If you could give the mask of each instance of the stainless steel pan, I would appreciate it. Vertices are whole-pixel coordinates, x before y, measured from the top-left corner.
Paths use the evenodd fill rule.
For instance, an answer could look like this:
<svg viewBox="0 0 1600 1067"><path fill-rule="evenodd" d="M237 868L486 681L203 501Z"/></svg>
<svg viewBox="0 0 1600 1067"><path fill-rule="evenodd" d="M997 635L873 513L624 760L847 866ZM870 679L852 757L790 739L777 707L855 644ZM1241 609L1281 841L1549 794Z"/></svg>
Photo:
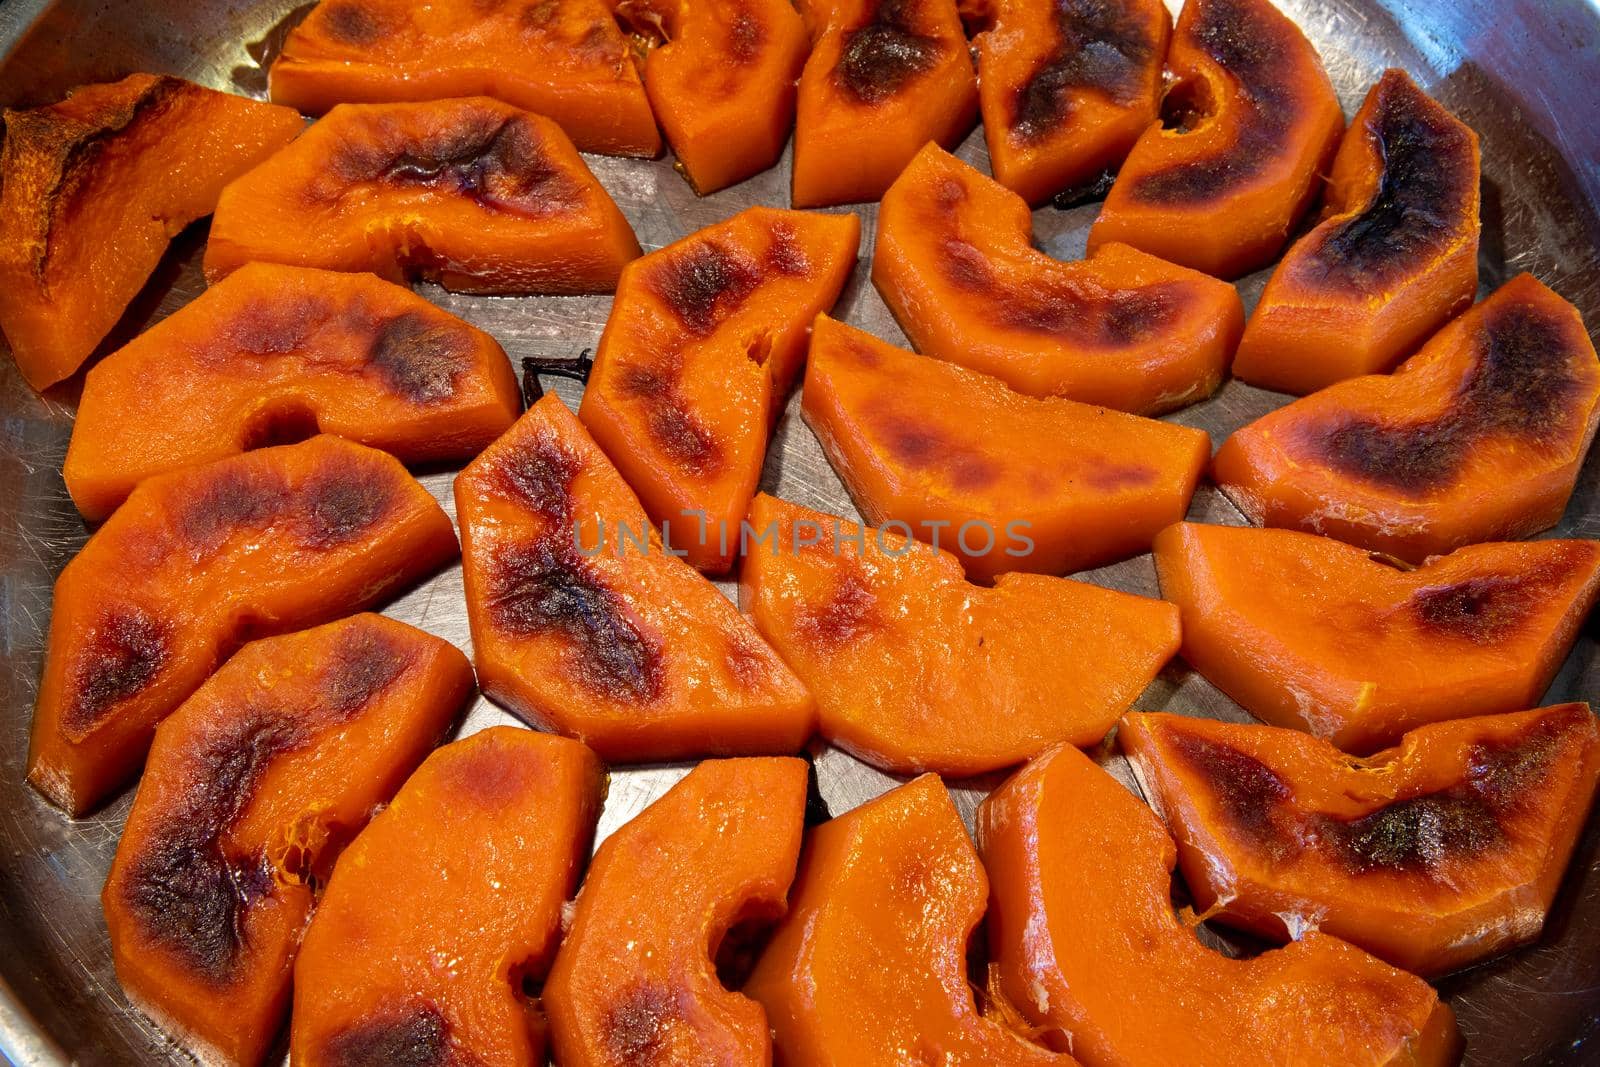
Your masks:
<svg viewBox="0 0 1600 1067"><path fill-rule="evenodd" d="M113 974L98 896L130 798L75 824L48 807L22 782L26 743L54 576L86 537L58 474L71 427L73 386L39 397L0 359L0 761L0 1051L21 1065L149 1063L185 1059L152 1024L128 1007ZM1593 331L1600 318L1600 0L1279 0L1321 50L1349 114L1384 66L1400 65L1482 134L1484 153L1484 288L1530 269L1582 309ZM262 60L270 55L295 0L0 0L0 104L48 103L73 85L142 70L172 72L221 89L260 95L266 86ZM1592 820L1539 945L1446 979L1441 986L1461 1018L1470 1065L1600 1063L1600 820ZM786 205L788 164L715 196L698 200L666 162L591 161L649 250L753 203ZM430 288L427 295L492 332L513 356L574 352L595 342L607 311L607 298L468 299ZM853 516L849 501L792 403L769 456L762 488L805 504ZM124 340L199 292L204 225L183 234L118 332ZM389 613L468 646L458 567L391 605ZM1140 705L1243 720L1243 713L1184 665L1175 662L1145 695ZM1282 399L1232 382L1213 399L1171 417L1222 437ZM847 809L894 783L837 751L818 748L820 790L834 813ZM624 822L684 772L682 766L618 770L602 820L602 835ZM1035 213L1038 242L1062 259L1079 257L1096 207ZM864 259L836 314L891 340L903 339L871 285ZM1584 699L1595 695L1600 663L1592 627L1561 672L1549 699ZM1600 462L1590 462L1559 534L1600 538ZM1146 595L1157 592L1149 556L1092 573L1093 580ZM1190 517L1235 524L1241 518L1213 489L1202 488ZM510 718L480 700L462 730ZM424 481L449 509L451 474L434 472ZM956 790L966 815L993 780ZM984 166L982 137L974 133L960 154ZM1248 305L1265 281L1261 274L1240 283ZM864 250L871 248L874 210L863 206ZM574 405L578 394L561 382L557 389Z"/></svg>

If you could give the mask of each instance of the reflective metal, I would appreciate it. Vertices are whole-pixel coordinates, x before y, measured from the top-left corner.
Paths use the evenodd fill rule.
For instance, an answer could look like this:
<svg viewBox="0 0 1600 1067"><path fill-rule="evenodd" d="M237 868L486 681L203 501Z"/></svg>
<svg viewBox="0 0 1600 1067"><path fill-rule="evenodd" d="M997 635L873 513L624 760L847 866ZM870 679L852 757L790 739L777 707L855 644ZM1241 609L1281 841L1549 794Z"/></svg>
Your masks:
<svg viewBox="0 0 1600 1067"><path fill-rule="evenodd" d="M129 1008L113 975L98 896L130 798L75 824L44 804L22 781L27 733L49 611L51 579L86 537L58 473L72 422L73 385L36 397L0 359L0 651L0 1049L19 1065L147 1063L185 1059L151 1023ZM1482 274L1485 290L1520 270L1533 270L1600 324L1600 7L1589 0L1280 0L1320 49L1349 114L1384 66L1400 65L1482 134L1485 172ZM215 87L259 95L266 85L261 63L295 0L186 0L182 3L88 0L7 0L0 4L0 104L48 103L72 85L145 70L173 72ZM1444 980L1441 987L1459 1014L1471 1065L1600 1063L1600 819L1591 821L1539 945ZM591 165L632 221L645 248L657 247L752 203L786 205L788 164L709 198L697 199L667 161L591 160ZM573 352L596 343L608 298L469 298L428 288L428 296L492 332L513 356ZM794 398L769 456L762 488L804 504L853 516L849 500L799 416ZM198 293L203 224L182 235L116 335L122 341ZM469 644L458 567L395 602L388 612L465 645ZM1139 704L1239 720L1244 714L1182 663L1174 663ZM1171 417L1210 430L1216 442L1283 398L1231 382L1214 398ZM818 749L821 793L836 813L888 788L893 781L835 750ZM622 824L684 772L683 766L618 770L600 832ZM1081 257L1093 207L1035 213L1038 243L1059 258ZM835 313L890 340L904 340L869 282L865 257ZM1550 700L1591 697L1600 675L1593 630L1586 632L1552 689ZM1600 537L1600 462L1590 462L1559 534ZM1157 592L1149 556L1093 572L1092 580L1148 595ZM1209 486L1197 495L1191 518L1236 524L1239 515ZM462 730L510 718L480 699ZM967 818L993 779L956 790ZM433 473L424 481L450 509L449 473ZM960 154L983 166L982 134L974 133ZM1264 273L1239 284L1248 305L1260 291ZM865 250L871 250L874 209L862 206ZM578 394L569 382L554 386L573 405Z"/></svg>

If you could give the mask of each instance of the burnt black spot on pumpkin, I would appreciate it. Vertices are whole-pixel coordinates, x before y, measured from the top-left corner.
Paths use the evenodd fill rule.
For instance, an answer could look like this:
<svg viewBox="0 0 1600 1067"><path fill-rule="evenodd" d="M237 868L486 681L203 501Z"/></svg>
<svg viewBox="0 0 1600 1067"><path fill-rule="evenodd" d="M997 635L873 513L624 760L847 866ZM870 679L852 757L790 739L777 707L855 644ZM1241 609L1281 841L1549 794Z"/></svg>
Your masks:
<svg viewBox="0 0 1600 1067"><path fill-rule="evenodd" d="M423 405L438 403L453 396L459 379L469 367L471 344L467 331L449 320L428 316L416 311L408 311L385 321L376 331L367 354L367 362L387 388L412 404Z"/></svg>
<svg viewBox="0 0 1600 1067"><path fill-rule="evenodd" d="M361 0L334 0L326 5L321 13L323 29L333 41L356 46L368 46L377 42L387 31L381 15Z"/></svg>
<svg viewBox="0 0 1600 1067"><path fill-rule="evenodd" d="M621 393L639 403L645 410L647 430L663 456L673 461L686 473L702 477L712 474L720 465L723 457L722 446L693 412L678 387L676 368L630 364L621 369L618 380Z"/></svg>
<svg viewBox="0 0 1600 1067"><path fill-rule="evenodd" d="M901 92L910 81L938 64L946 48L938 38L917 32L916 23L918 0L878 0L867 22L843 34L841 52L833 75L845 92L859 102L870 105L879 104Z"/></svg>
<svg viewBox="0 0 1600 1067"><path fill-rule="evenodd" d="M366 1018L328 1037L323 1046L323 1057L330 1067L474 1067L481 1061L452 1040L450 1024L435 1004L417 1000Z"/></svg>
<svg viewBox="0 0 1600 1067"><path fill-rule="evenodd" d="M602 1040L610 1053L609 1061L644 1066L668 1061L671 1051L671 1029L681 1016L675 992L661 984L645 981L618 993L615 1000L606 1008L601 1023Z"/></svg>
<svg viewBox="0 0 1600 1067"><path fill-rule="evenodd" d="M1298 43L1294 29L1276 19L1269 23L1255 18L1260 6L1249 0L1209 0L1192 30L1194 45L1235 78L1240 96L1239 129L1233 143L1208 156L1193 159L1136 178L1130 190L1136 200L1154 204L1191 205L1208 203L1255 179L1267 165L1282 152L1302 103L1294 87Z"/></svg>
<svg viewBox="0 0 1600 1067"><path fill-rule="evenodd" d="M323 705L329 718L342 721L356 715L398 680L411 663L411 656L382 631L373 626L352 625L345 628L331 652L329 661L320 678Z"/></svg>
<svg viewBox="0 0 1600 1067"><path fill-rule="evenodd" d="M343 459L335 459L309 476L300 486L294 502L294 516L298 539L308 547L320 550L333 549L358 539L373 529L396 505L396 487L383 471L371 465L351 463Z"/></svg>
<svg viewBox="0 0 1600 1067"><path fill-rule="evenodd" d="M550 433L542 433L529 438L501 456L492 469L491 477L494 491L547 520L553 526L566 526L572 514L571 486L583 467L581 458Z"/></svg>
<svg viewBox="0 0 1600 1067"><path fill-rule="evenodd" d="M191 757L190 787L169 810L132 861L122 892L131 914L149 936L208 982L221 987L237 979L246 942L245 917L255 901L272 892L273 874L262 856L226 856L222 838L242 814L274 759L305 744L310 734L304 722L273 709L248 709L214 730Z"/></svg>
<svg viewBox="0 0 1600 1067"><path fill-rule="evenodd" d="M265 527L290 507L290 490L280 473L265 467L234 462L218 465L201 474L196 491L177 506L175 525L183 539L199 556L216 552L236 531Z"/></svg>
<svg viewBox="0 0 1600 1067"><path fill-rule="evenodd" d="M489 558L487 570L487 611L494 627L507 635L522 638L556 636L573 651L567 659L574 679L591 691L607 699L635 703L651 702L660 695L665 680L660 643L638 630L622 598L609 587L572 543L571 530L557 529L534 541L503 545Z"/></svg>
<svg viewBox="0 0 1600 1067"><path fill-rule="evenodd" d="M1292 800L1293 793L1288 783L1260 760L1232 746L1181 730L1174 730L1169 742L1180 759L1204 779L1217 799L1222 813L1229 823L1257 846L1276 856L1291 845L1279 824L1280 810Z"/></svg>
<svg viewBox="0 0 1600 1067"><path fill-rule="evenodd" d="M1084 89L1096 91L1117 105L1128 106L1136 102L1144 85L1147 70L1157 59L1158 42L1144 21L1134 16L1125 0L1054 0L1052 7L1057 41L1017 90L1013 101L1010 127L1014 138L1025 143L1037 142L1061 128L1071 112L1073 92Z"/></svg>
<svg viewBox="0 0 1600 1067"><path fill-rule="evenodd" d="M741 252L709 241L696 244L680 253L666 258L649 274L647 282L686 329L693 334L706 334L738 307L755 291L761 280L760 268Z"/></svg>
<svg viewBox="0 0 1600 1067"><path fill-rule="evenodd" d="M1433 258L1448 246L1475 202L1478 192L1471 136L1406 78L1385 76L1371 130L1384 169L1375 195L1364 211L1327 233L1313 249L1301 268L1321 283L1369 293Z"/></svg>
<svg viewBox="0 0 1600 1067"><path fill-rule="evenodd" d="M1478 641L1488 641L1500 638L1519 627L1536 609L1544 591L1540 587L1542 583L1533 575L1481 575L1453 584L1428 587L1414 593L1409 602L1417 620L1429 630Z"/></svg>
<svg viewBox="0 0 1600 1067"><path fill-rule="evenodd" d="M94 628L71 669L70 696L64 718L66 726L70 731L86 731L111 708L137 695L155 680L171 655L172 629L169 624L139 607L124 605L109 609Z"/></svg>
<svg viewBox="0 0 1600 1067"><path fill-rule="evenodd" d="M1448 409L1434 418L1398 425L1361 416L1339 415L1305 429L1305 444L1335 469L1374 484L1421 495L1451 484L1477 441L1497 437L1516 437L1533 444L1567 437L1578 413L1572 408L1586 386L1575 365L1571 323L1548 310L1525 303L1508 303L1487 309L1474 340L1475 356Z"/></svg>

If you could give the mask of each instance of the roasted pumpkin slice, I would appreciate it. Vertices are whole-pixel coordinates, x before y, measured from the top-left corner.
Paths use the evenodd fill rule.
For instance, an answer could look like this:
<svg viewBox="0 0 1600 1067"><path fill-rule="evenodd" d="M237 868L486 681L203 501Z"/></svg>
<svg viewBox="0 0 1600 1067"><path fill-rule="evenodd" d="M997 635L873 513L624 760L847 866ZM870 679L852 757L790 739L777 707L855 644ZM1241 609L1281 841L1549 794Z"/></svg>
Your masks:
<svg viewBox="0 0 1600 1067"><path fill-rule="evenodd" d="M1108 245L1087 261L1062 263L1031 244L1031 214L1022 199L932 144L909 165L882 200L873 263L873 281L914 346L923 353L998 377L1023 393L1064 397L1135 413L1158 413L1202 399L1218 387L1244 325L1243 306L1233 286L1121 245Z"/></svg>
<svg viewBox="0 0 1600 1067"><path fill-rule="evenodd" d="M1264 525L1308 529L1415 562L1472 542L1525 537L1554 525L1563 513L1600 418L1600 362L1577 309L1526 273L1512 280L1438 333L1393 375L1373 375L1341 382L1279 409L1234 433L1214 458L1215 480L1251 521Z"/></svg>
<svg viewBox="0 0 1600 1067"><path fill-rule="evenodd" d="M1325 200L1324 221L1292 247L1268 283L1246 329L1233 365L1234 375L1253 384L1299 395L1347 378L1388 370L1452 317L1471 305L1478 286L1479 202L1479 152L1476 134L1423 92L1402 70L1390 69L1370 91L1335 157Z"/></svg>
<svg viewBox="0 0 1600 1067"><path fill-rule="evenodd" d="M792 896L791 909L761 957L744 991L765 1006L780 1063L895 1067L912 1062L967 1067L1014 1065L1074 1065L1069 1057L1055 1055L1006 1026L1003 1016L980 1013L967 980L967 944L985 909L988 881L949 795L937 777L925 775L826 823L812 833Z"/></svg>
<svg viewBox="0 0 1600 1067"><path fill-rule="evenodd" d="M808 691L721 592L663 544L633 492L560 399L551 393L456 478L455 493L464 549L465 589L476 663L483 691L529 721L582 739L609 761L667 760L709 755L797 752L815 729L815 709Z"/></svg>
<svg viewBox="0 0 1600 1067"><path fill-rule="evenodd" d="M678 167L701 196L729 186L773 166L781 156L795 118L796 83L810 48L803 20L789 0L618 0L617 13L653 46L644 60L644 79L650 102L677 159Z"/></svg>
<svg viewBox="0 0 1600 1067"><path fill-rule="evenodd" d="M1222 277L1235 277L1265 265L1277 256L1316 195L1344 124L1341 108L1319 56L1298 28L1267 0L1192 0L1180 14L1167 61L1171 84L1163 106L1164 124L1149 127L1130 152L1089 235L1089 250L1120 241L1169 260Z"/></svg>
<svg viewBox="0 0 1600 1067"><path fill-rule="evenodd" d="M974 775L1019 763L1059 740L1087 746L1097 743L1179 647L1178 613L1170 604L1061 578L1019 573L1002 574L992 590L966 583L957 557L888 528L872 529L763 495L755 499L740 580L741 602L762 632L816 696L823 735L865 761L890 772Z"/></svg>
<svg viewBox="0 0 1600 1067"><path fill-rule="evenodd" d="M287 148L229 185L218 203L204 260L206 276L213 283L247 262L257 260L348 271L371 271L396 282L412 273L462 292L575 294L612 291L624 264L639 254L638 244L626 220L556 122L489 98L475 97L410 104L339 105Z"/></svg>
<svg viewBox="0 0 1600 1067"><path fill-rule="evenodd" d="M326 878L340 849L401 784L448 728L473 689L467 659L449 643L379 615L360 615L304 632L261 640L245 646L160 726L102 897L118 977L129 999L208 1063L258 1064L279 1032L288 1006L291 974L303 930L314 906L314 883ZM383 912L387 913L404 878L385 887Z"/></svg>
<svg viewBox="0 0 1600 1067"><path fill-rule="evenodd" d="M603 790L603 768L593 752L575 741L504 725L481 731L433 753L338 860L295 967L290 1059L303 1067L494 1064L503 1067L545 1067L544 1020L523 991L545 975L559 942L564 904L574 890L591 842Z"/></svg>
<svg viewBox="0 0 1600 1067"><path fill-rule="evenodd" d="M823 215L756 207L650 254L624 271L579 410L584 423L640 495L651 518L662 525L667 540L695 566L710 573L726 572L738 550L739 525L759 482L769 438L804 356L808 329L816 315L831 308L854 266L860 226L856 215Z"/></svg>
<svg viewBox="0 0 1600 1067"><path fill-rule="evenodd" d="M1430 724L1407 734L1398 747L1355 761L1324 742L1294 731L1161 714L1136 714L1123 718L1117 735L1147 795L1176 838L1180 867L1198 907L1221 921L1282 942L1312 927L1351 942L1404 969L1427 976L1454 970L1537 938L1590 807L1600 769L1600 731L1587 704L1570 704L1532 711Z"/></svg>
<svg viewBox="0 0 1600 1067"><path fill-rule="evenodd" d="M480 0L324 0L288 35L268 74L272 100L318 115L341 103L425 101L482 95L555 119L580 150L605 154L652 157L660 151L660 137L625 38L605 0L557 0L534 3L484 3Z"/></svg>
<svg viewBox="0 0 1600 1067"><path fill-rule="evenodd" d="M543 994L557 1061L565 1067L635 1067L640 1064L714 1063L731 1067L764 1067L772 1061L767 1021L760 1005L723 987L714 956L734 957L741 932L781 916L801 845L807 789L807 764L791 757L704 761L659 799L605 841L595 855Z"/></svg>
<svg viewBox="0 0 1600 1067"><path fill-rule="evenodd" d="M1163 596L1181 609L1184 658L1255 716L1275 725L1307 731L1349 752L1366 753L1399 741L1404 732L1429 722L1519 710L1539 703L1600 594L1600 542L1568 539L1471 545L1407 571L1336 540L1293 531L1181 524L1155 538L1155 561Z"/></svg>
<svg viewBox="0 0 1600 1067"><path fill-rule="evenodd" d="M87 377L63 471L68 490L86 518L104 519L144 478L221 458L292 435L325 431L389 452L407 463L470 458L511 425L520 410L518 385L504 352L490 336L405 289L371 276L258 263L245 266L92 368Z"/></svg>
<svg viewBox="0 0 1600 1067"><path fill-rule="evenodd" d="M975 124L978 108L976 77L956 0L806 0L800 5L814 44L799 81L792 181L795 208L878 200L905 166L929 140L953 148Z"/></svg>
<svg viewBox="0 0 1600 1067"><path fill-rule="evenodd" d="M135 774L159 722L194 692L244 638L300 629L372 604L456 555L450 518L392 456L325 435L293 446L272 447L144 481L67 565L55 583L48 646L32 728L28 780L50 800L75 815L85 813Z"/></svg>
<svg viewBox="0 0 1600 1067"><path fill-rule="evenodd" d="M925 542L939 533L973 578L989 579L1013 569L1056 574L1077 571L1145 552L1160 529L1182 518L1211 454L1205 432L1059 399L1038 399L1015 393L998 380L905 351L824 316L813 327L803 394L803 414L868 524L899 522Z"/></svg>
<svg viewBox="0 0 1600 1067"><path fill-rule="evenodd" d="M1171 17L1161 0L985 0L979 3L990 24L976 39L980 80L980 105L991 166L996 180L1034 205L1060 192L1084 190L1118 168L1141 135L1159 118L1163 87L1163 63L1171 34Z"/></svg>
<svg viewBox="0 0 1600 1067"><path fill-rule="evenodd" d="M118 82L82 87L57 104L35 109L4 112L5 141L0 154L0 323L23 378L38 391L70 376L94 351L157 266L171 238L190 223L213 212L223 186L298 136L304 121L290 109L214 91L171 76L133 74Z"/></svg>
<svg viewBox="0 0 1600 1067"><path fill-rule="evenodd" d="M978 810L978 845L991 882L988 934L1001 992L1050 1041L1089 1065L1182 1064L1188 1067L1234 1067L1239 1064L1338 1064L1342 1067L1445 1067L1456 1062L1461 1043L1451 1011L1425 982L1317 930L1284 947L1239 960L1215 952L1196 938L1192 917L1175 915L1170 898L1176 847L1157 817L1088 757L1069 746L1059 746L1033 761L984 801Z"/></svg>

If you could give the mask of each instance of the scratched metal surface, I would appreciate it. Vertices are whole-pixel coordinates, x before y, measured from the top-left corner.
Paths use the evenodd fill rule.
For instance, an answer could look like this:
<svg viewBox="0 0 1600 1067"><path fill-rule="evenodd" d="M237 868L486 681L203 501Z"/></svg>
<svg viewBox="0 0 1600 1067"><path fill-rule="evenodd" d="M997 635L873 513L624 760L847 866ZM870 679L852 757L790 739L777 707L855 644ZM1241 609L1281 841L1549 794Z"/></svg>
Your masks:
<svg viewBox="0 0 1600 1067"><path fill-rule="evenodd" d="M50 607L50 582L86 535L59 478L77 386L35 397L5 359L0 367L0 602L4 608L0 688L0 1048L18 1064L183 1062L187 1058L127 1004L115 981L97 897L131 797L75 823L46 806L22 783L26 736ZM1288 0L1284 5L1320 48L1349 114L1383 66L1402 65L1484 136L1484 278L1485 288L1528 268L1580 306L1593 330L1600 321L1600 134L1600 9L1593 0ZM218 88L260 96L266 84L260 62L295 0L188 0L181 4L119 0L7 0L0 4L0 104L48 103L72 85L146 69L176 73ZM1600 832L1591 821L1540 945L1443 981L1468 1039L1468 1064L1600 1063ZM711 198L697 199L666 162L593 159L591 165L634 224L648 250L753 203L786 205L788 164ZM460 298L429 287L428 296L493 333L512 355L573 351L596 342L609 299ZM798 415L797 397L777 431L762 488L805 504L854 516L848 499ZM203 225L183 234L113 340L124 340L199 292ZM468 634L458 567L396 601L387 611L467 647ZM1147 691L1139 705L1242 720L1244 713L1178 662ZM834 750L817 749L820 791L835 814L885 790L894 781ZM1171 417L1222 436L1282 401L1272 394L1231 382L1215 398ZM680 776L685 766L618 770L601 821L602 836L622 824ZM1066 212L1045 208L1034 216L1040 246L1063 259L1081 257L1093 206ZM869 282L865 257L835 314L897 342L904 340ZM1600 664L1592 628L1560 674L1549 699L1581 699L1592 694ZM1600 537L1600 463L1590 462L1560 534ZM1154 571L1147 556L1089 574L1103 584L1154 595ZM1214 490L1202 487L1190 517L1233 524L1241 518ZM480 699L461 728L465 733L511 717ZM967 819L990 780L956 789ZM449 472L423 479L449 510ZM960 155L984 167L981 134L973 134ZM1248 305L1257 296L1265 274L1240 282ZM874 211L863 206L864 249L872 247ZM556 389L573 405L578 391L563 381Z"/></svg>

